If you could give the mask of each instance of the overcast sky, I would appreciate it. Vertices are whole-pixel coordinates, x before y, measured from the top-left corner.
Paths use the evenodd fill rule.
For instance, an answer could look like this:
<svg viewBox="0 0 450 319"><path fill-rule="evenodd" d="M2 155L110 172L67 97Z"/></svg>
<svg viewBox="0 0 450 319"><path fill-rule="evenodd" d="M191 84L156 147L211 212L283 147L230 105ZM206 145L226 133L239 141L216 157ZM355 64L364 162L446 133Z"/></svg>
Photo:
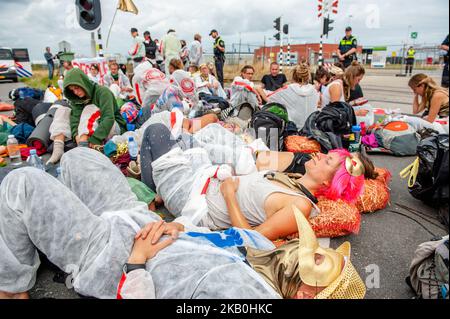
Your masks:
<svg viewBox="0 0 450 319"><path fill-rule="evenodd" d="M231 49L233 44L238 45L240 33L243 45L242 50L248 52L249 45L262 45L266 35L268 45L273 43L273 20L278 16L283 15L284 23L290 23L292 43L318 43L321 31L321 23L317 16L317 0L166 0L133 0L140 11L138 16L128 13L118 12L107 52L126 54L131 44L129 32L131 27L137 27L140 31L149 30L153 37L160 38L170 28L176 29L179 37L190 42L194 33L199 32L204 36L204 46L207 51L211 51L211 39L207 36L212 28L218 29L227 44L227 49ZM417 43L440 44L449 32L449 0L339 0L339 14L333 17L336 21L328 42L332 43L343 37L345 26L351 24L360 44L364 46L383 45L401 45L406 39L409 31L419 32ZM75 15L75 0L0 0L0 46L28 48L33 60L42 60L45 46L51 46L55 53L58 49L58 43L63 40L69 41L78 54L90 55L90 34L79 27ZM102 0L103 17L102 28L105 42L118 0Z"/></svg>

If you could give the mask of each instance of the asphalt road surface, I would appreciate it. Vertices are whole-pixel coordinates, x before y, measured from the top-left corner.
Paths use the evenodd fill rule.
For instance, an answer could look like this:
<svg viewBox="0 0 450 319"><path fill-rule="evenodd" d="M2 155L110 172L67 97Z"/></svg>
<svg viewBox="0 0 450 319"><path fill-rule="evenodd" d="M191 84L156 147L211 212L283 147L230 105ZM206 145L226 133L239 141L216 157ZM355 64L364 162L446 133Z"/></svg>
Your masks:
<svg viewBox="0 0 450 319"><path fill-rule="evenodd" d="M359 234L331 241L331 246L336 249L343 241L349 241L352 245L352 262L363 279L369 287L366 298L371 299L409 299L415 297L405 283L405 279L409 274L409 266L418 245L431 239L435 236L443 236L448 234L448 229L441 227L436 217L438 213L433 209L426 206L409 195L406 181L400 179L399 172L414 161L414 157L400 158L382 155L377 155L372 157L377 166L388 168L394 176L391 185L391 202L389 207L383 211L362 216L361 230ZM408 78L397 78L393 72L369 72L363 81L362 86L366 96L374 106L393 109L398 108L405 112L410 112L413 95L407 86ZM44 265L40 269L36 285L31 292L31 298L54 298L58 299L79 298L73 290L69 290L62 284L54 283L53 278L55 272L50 266ZM7 92L21 84L0 83L0 99L7 101ZM438 71L432 74L439 82L440 76Z"/></svg>

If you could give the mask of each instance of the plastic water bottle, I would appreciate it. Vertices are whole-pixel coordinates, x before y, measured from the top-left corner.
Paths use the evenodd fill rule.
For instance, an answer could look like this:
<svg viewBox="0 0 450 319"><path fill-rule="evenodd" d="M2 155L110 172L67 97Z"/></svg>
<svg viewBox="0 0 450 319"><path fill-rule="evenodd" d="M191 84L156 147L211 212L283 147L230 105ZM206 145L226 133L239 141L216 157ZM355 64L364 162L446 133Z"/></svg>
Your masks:
<svg viewBox="0 0 450 319"><path fill-rule="evenodd" d="M138 157L139 150L138 145L134 138L135 137L129 137L128 142L128 151L130 155L132 161L136 161Z"/></svg>
<svg viewBox="0 0 450 319"><path fill-rule="evenodd" d="M357 125L359 126L353 126L352 129L352 133L354 140L351 140L350 145L349 151L352 152L356 152L360 151L361 141L361 126Z"/></svg>
<svg viewBox="0 0 450 319"><path fill-rule="evenodd" d="M9 135L8 137L7 144L7 148L11 164L12 165L14 166L18 166L22 164L22 162L20 150L18 142L14 135Z"/></svg>
<svg viewBox="0 0 450 319"><path fill-rule="evenodd" d="M45 167L40 157L37 156L37 154L36 150L31 150L30 153L30 155L27 160L27 163L31 166L41 170L45 171Z"/></svg>

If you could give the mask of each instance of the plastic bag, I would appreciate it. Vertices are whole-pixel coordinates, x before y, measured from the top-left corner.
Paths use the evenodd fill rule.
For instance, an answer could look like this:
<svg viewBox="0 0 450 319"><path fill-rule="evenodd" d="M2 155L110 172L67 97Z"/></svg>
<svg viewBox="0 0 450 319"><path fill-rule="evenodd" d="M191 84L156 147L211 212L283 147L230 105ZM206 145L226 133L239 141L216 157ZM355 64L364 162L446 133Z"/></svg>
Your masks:
<svg viewBox="0 0 450 319"><path fill-rule="evenodd" d="M415 185L409 189L412 196L432 206L438 207L448 202L449 198L449 184L448 180L449 176L449 135L439 135L435 133L432 136L422 139L417 149L420 165ZM447 212L446 222L448 225L448 210Z"/></svg>

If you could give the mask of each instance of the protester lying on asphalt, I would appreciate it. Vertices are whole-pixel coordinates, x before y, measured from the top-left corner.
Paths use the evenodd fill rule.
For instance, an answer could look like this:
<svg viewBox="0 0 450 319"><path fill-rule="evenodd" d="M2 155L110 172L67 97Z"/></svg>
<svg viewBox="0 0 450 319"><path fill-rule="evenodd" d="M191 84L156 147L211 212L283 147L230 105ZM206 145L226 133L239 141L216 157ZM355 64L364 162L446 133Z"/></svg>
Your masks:
<svg viewBox="0 0 450 319"><path fill-rule="evenodd" d="M0 298L28 298L27 293L34 285L39 264L38 249L47 256L52 263L72 275L74 289L81 295L99 298L215 298L271 299L282 298L364 298L365 287L350 261L350 247L347 243L335 250L320 248L309 223L297 208L293 209L293 218L297 223L301 238L277 249L256 231L231 229L222 234L195 227L189 229L178 223L165 224L157 215L149 211L145 204L137 201L125 178L105 156L87 148L78 148L63 155L61 183L38 169L23 168L10 173L1 184L0 226ZM285 269L293 269L285 274L280 273Z"/></svg>
<svg viewBox="0 0 450 319"><path fill-rule="evenodd" d="M143 181L161 196L168 210L176 217L186 216L185 210L195 193L204 193L207 206L200 217L196 216L195 223L214 230L236 227L256 230L271 240L276 240L295 233L292 205L297 206L308 218L314 205L311 194L322 195L333 200L343 199L352 203L362 194L365 173L369 174L374 165L366 165L371 161L359 159L362 155L351 154L344 150L335 150L326 155L320 154L304 165L307 173L297 181L303 186L303 191L295 192L285 186L268 180L263 172L257 172L237 178L231 178L231 174L227 174L226 168L214 167L206 149L195 147L196 142L182 137L177 141L164 125L153 125L146 129L141 150ZM209 182L206 186L203 180Z"/></svg>

